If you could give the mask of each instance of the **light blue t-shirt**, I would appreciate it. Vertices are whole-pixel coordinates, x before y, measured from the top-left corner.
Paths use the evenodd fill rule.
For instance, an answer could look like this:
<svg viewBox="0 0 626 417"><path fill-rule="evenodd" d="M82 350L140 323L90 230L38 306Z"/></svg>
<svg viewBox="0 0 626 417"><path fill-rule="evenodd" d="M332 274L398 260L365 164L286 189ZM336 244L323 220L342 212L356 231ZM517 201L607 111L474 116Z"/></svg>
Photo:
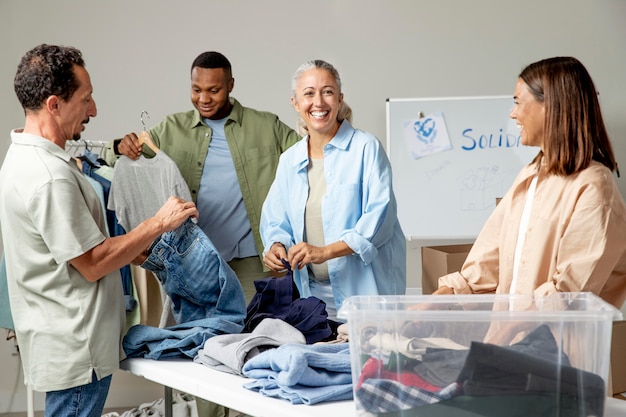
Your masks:
<svg viewBox="0 0 626 417"><path fill-rule="evenodd" d="M199 212L198 223L200 227L211 240L222 257L229 262L234 258L244 258L258 255L248 215L246 210L230 150L225 136L224 127L228 117L218 120L204 120L212 130L211 140L205 162L196 203Z"/></svg>

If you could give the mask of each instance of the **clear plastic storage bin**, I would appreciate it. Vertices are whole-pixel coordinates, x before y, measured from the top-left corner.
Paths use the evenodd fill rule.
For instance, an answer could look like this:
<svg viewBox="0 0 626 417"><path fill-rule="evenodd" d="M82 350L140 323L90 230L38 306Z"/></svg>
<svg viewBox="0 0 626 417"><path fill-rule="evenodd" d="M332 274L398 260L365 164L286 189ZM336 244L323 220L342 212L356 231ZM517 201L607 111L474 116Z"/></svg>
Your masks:
<svg viewBox="0 0 626 417"><path fill-rule="evenodd" d="M355 402L359 416L438 416L449 417L462 416L535 417L542 416L575 417L602 416L609 376L612 321L622 319L621 312L592 293L561 293L548 297L537 298L522 295L354 296L346 300L337 314L348 322Z"/></svg>

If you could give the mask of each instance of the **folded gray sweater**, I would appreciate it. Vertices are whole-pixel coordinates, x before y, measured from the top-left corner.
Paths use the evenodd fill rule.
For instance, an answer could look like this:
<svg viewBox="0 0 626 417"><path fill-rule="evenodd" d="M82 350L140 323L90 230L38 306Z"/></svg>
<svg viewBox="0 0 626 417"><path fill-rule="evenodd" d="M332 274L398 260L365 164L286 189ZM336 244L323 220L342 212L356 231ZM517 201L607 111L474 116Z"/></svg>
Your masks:
<svg viewBox="0 0 626 417"><path fill-rule="evenodd" d="M245 362L263 351L289 343L307 344L303 334L293 326L283 320L272 318L265 318L257 325L251 333L245 333L217 335L207 339L203 347L194 358L194 362L203 364L220 371L238 375L242 375L242 368Z"/></svg>

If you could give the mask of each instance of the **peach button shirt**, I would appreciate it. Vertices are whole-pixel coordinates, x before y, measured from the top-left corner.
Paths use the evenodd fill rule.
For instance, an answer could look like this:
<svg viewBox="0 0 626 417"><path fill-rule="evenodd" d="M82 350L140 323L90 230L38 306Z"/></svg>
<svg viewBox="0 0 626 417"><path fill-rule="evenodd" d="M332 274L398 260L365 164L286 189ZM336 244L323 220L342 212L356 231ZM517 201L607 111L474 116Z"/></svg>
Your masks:
<svg viewBox="0 0 626 417"><path fill-rule="evenodd" d="M617 186L612 171L594 160L589 167L577 174L566 176L539 174L524 245L522 249L515 293L542 296L558 292L591 292L620 309L626 298L626 204ZM456 294L481 293L509 293L513 275L513 267L519 224L530 184L537 171L537 164L531 164L521 170L513 184L485 224L460 271L439 278L439 287L446 286L453 288Z"/></svg>

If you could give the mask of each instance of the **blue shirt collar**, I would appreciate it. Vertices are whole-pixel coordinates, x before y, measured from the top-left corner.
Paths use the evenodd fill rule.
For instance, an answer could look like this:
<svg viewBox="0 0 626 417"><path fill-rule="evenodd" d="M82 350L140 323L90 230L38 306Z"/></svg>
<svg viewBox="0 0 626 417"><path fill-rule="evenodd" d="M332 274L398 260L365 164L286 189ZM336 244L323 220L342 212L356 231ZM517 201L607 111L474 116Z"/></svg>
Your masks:
<svg viewBox="0 0 626 417"><path fill-rule="evenodd" d="M337 132L328 144L328 145L340 150L346 150L349 146L355 131L348 120L343 120ZM295 150L294 167L298 167L299 170L306 168L309 164L308 147L309 135L307 135L296 145L297 147Z"/></svg>

